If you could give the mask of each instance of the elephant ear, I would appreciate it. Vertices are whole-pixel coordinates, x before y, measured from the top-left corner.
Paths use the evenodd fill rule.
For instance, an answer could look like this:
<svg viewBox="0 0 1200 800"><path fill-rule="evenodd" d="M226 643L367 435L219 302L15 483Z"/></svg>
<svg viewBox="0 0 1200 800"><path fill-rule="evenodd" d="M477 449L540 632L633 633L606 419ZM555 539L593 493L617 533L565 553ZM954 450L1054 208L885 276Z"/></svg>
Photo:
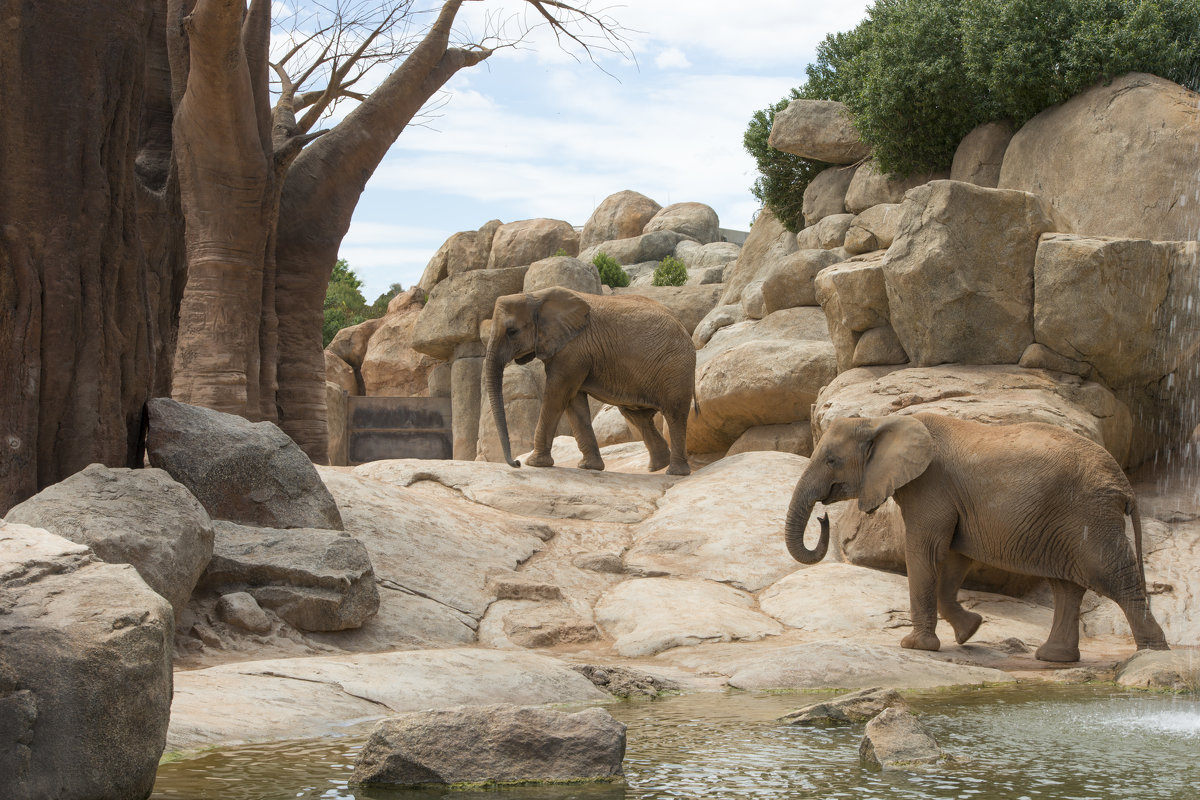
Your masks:
<svg viewBox="0 0 1200 800"><path fill-rule="evenodd" d="M549 358L582 332L587 325L590 314L590 305L576 294L561 287L552 287L532 293L539 300L535 313L536 339L535 348L537 357L541 359Z"/></svg>
<svg viewBox="0 0 1200 800"><path fill-rule="evenodd" d="M877 508L899 488L921 475L933 459L933 441L925 425L912 417L882 418L872 430L870 452L864 468L863 482L858 501L859 509L868 514Z"/></svg>

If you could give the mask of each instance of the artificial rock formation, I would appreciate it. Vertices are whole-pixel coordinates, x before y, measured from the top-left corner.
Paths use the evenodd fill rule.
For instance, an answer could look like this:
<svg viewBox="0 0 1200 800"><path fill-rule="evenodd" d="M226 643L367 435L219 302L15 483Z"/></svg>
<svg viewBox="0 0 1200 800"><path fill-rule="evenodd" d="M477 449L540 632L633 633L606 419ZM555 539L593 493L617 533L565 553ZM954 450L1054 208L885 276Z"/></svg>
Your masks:
<svg viewBox="0 0 1200 800"><path fill-rule="evenodd" d="M806 158L836 164L853 164L870 154L870 148L861 139L844 104L837 101L797 99L791 101L788 106L776 114L768 142L771 147Z"/></svg>

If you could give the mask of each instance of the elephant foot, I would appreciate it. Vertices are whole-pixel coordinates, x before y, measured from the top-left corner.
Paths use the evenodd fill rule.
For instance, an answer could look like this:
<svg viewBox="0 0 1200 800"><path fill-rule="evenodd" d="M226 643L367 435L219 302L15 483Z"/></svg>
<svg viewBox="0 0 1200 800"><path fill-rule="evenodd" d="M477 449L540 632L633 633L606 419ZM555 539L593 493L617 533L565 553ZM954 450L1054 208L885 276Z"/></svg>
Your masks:
<svg viewBox="0 0 1200 800"><path fill-rule="evenodd" d="M595 458L587 457L580 460L577 464L577 468L582 469L601 471L604 470L605 466L603 461L599 456L593 457Z"/></svg>
<svg viewBox="0 0 1200 800"><path fill-rule="evenodd" d="M922 632L914 631L903 638L900 645L904 648L931 651L938 651L940 648L940 641L936 635L930 632Z"/></svg>
<svg viewBox="0 0 1200 800"><path fill-rule="evenodd" d="M680 464L673 463L666 469L666 474L683 476L690 475L692 470L689 464L686 461Z"/></svg>
<svg viewBox="0 0 1200 800"><path fill-rule="evenodd" d="M554 463L553 457L548 453L539 453L535 452L529 456L525 463L530 466L537 467L552 467Z"/></svg>
<svg viewBox="0 0 1200 800"><path fill-rule="evenodd" d="M1063 663L1079 661L1080 657L1078 647L1069 647L1048 642L1036 650L1035 656L1038 660Z"/></svg>
<svg viewBox="0 0 1200 800"><path fill-rule="evenodd" d="M955 633L955 639L958 644L962 644L968 641L977 631L983 619L980 614L973 612L964 612L963 616L958 620L952 623Z"/></svg>

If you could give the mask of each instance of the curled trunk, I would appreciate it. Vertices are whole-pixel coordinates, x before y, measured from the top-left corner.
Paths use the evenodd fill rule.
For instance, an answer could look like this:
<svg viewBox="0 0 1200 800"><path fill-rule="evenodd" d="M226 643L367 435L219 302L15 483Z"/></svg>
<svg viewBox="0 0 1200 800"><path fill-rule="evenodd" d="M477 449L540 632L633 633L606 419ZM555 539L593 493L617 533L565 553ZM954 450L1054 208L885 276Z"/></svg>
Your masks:
<svg viewBox="0 0 1200 800"><path fill-rule="evenodd" d="M490 407L505 460L511 467L520 467L521 463L512 457L503 398L503 374L505 362L493 354L490 347L484 362L484 372Z"/></svg>
<svg viewBox="0 0 1200 800"><path fill-rule="evenodd" d="M816 494L807 488L802 480L797 486L791 500L785 522L785 541L790 555L797 561L807 564L814 564L822 560L827 552L830 535L828 516L823 514L819 519L821 531L816 548L810 549L804 545L804 533L813 508L817 500Z"/></svg>

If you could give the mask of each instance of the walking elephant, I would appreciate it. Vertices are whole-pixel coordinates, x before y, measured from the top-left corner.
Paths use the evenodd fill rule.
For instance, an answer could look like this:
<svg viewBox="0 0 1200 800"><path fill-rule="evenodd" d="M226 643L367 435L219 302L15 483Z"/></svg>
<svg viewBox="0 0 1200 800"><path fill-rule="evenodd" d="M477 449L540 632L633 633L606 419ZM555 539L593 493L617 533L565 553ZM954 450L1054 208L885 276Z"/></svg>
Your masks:
<svg viewBox="0 0 1200 800"><path fill-rule="evenodd" d="M959 644L972 638L983 618L960 605L956 595L973 561L1050 580L1055 612L1049 638L1035 653L1039 660L1061 662L1078 661L1079 609L1086 588L1115 601L1126 616L1139 649L1167 649L1166 637L1150 611L1143 572L1141 523L1134 493L1122 470L1105 449L1084 437L1047 424L988 425L931 414L894 417L837 419L829 426L795 488L786 519L785 540L792 557L804 563L817 563L826 553L829 537L828 516L822 516L818 546L810 550L804 545L804 531L814 505L856 498L861 510L871 513L891 495L900 508L905 526L905 550L913 631L900 642L906 648L936 650L941 646L935 631L938 613L951 624ZM1134 548L1125 535L1125 513L1133 518Z"/></svg>
<svg viewBox="0 0 1200 800"><path fill-rule="evenodd" d="M690 474L686 451L686 429L690 403L694 402L696 350L687 331L663 305L644 297L585 295L560 287L552 287L534 292L502 296L495 303L484 367L484 382L506 462L516 468L521 464L512 458L502 392L504 366L511 360L523 365L536 356L544 362L546 378L545 390L528 465L542 467L552 466L551 445L559 421L564 411L583 456L579 468L601 470L604 466L590 418L588 395L616 406L641 435L649 451L651 472L666 467L669 474ZM656 410L665 416L670 437L670 447L652 422Z"/></svg>

